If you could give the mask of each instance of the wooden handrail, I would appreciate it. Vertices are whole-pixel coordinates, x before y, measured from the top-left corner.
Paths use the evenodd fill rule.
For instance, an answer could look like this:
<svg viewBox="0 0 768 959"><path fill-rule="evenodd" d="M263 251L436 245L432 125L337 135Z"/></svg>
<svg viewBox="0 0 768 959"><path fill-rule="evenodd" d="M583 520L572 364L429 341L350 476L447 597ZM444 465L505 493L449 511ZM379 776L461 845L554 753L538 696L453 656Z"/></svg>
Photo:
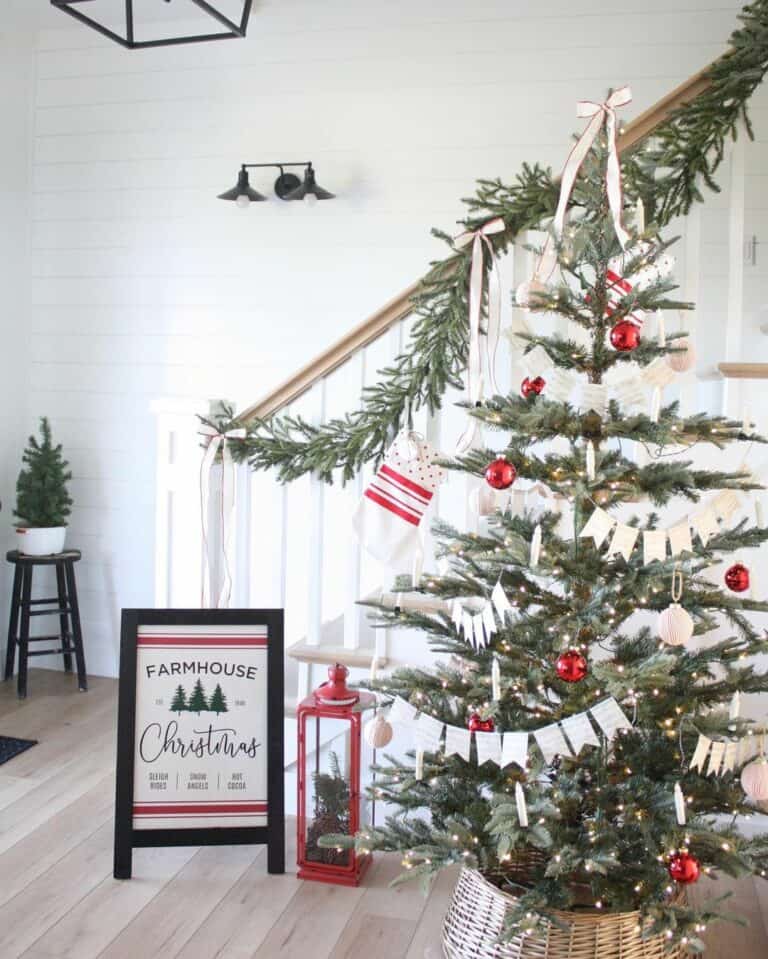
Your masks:
<svg viewBox="0 0 768 959"><path fill-rule="evenodd" d="M742 362L723 362L718 365L718 370L725 378L746 379L768 379L768 363Z"/></svg>
<svg viewBox="0 0 768 959"><path fill-rule="evenodd" d="M418 280L368 318L256 403L244 410L237 418L240 423L245 424L254 419L268 417L290 404L320 380L344 363L356 352L378 338L392 326L410 314L412 298L419 288L422 280ZM628 124L619 136L618 147L620 153L626 152L643 140L668 119L673 111L694 99L710 85L707 76L711 64L689 78Z"/></svg>

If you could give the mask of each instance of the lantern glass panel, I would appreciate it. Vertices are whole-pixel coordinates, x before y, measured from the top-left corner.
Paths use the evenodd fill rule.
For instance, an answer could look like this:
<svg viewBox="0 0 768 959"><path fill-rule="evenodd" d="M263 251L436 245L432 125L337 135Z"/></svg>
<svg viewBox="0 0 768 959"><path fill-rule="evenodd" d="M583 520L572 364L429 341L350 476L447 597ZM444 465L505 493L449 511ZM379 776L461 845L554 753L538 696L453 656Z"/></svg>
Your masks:
<svg viewBox="0 0 768 959"><path fill-rule="evenodd" d="M321 836L332 834L349 835L352 831L351 810L350 745L351 728L348 719L315 716L306 719L306 760L304 781L306 785L305 858L307 862L347 868L352 865L353 849L322 848L318 843Z"/></svg>

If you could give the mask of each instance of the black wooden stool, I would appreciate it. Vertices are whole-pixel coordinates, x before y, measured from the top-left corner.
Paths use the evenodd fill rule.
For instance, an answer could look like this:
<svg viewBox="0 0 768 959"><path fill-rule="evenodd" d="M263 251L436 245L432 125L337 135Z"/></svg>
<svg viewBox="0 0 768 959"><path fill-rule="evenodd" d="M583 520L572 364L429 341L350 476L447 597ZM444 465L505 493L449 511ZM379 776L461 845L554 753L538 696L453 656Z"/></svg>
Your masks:
<svg viewBox="0 0 768 959"><path fill-rule="evenodd" d="M45 556L29 556L17 551L7 552L7 560L15 565L5 670L5 681L13 677L16 646L19 651L18 697L26 698L28 657L62 653L66 672L72 672L72 653L76 661L79 690L87 691L87 679L74 569L74 563L81 559L79 550L67 550L61 553ZM56 565L57 597L32 600L32 579L34 567L40 565L45 566ZM58 615L60 630L58 634L30 637L30 617ZM29 644L43 641L61 642L60 648L29 651ZM46 609L32 609L38 606L54 606Z"/></svg>

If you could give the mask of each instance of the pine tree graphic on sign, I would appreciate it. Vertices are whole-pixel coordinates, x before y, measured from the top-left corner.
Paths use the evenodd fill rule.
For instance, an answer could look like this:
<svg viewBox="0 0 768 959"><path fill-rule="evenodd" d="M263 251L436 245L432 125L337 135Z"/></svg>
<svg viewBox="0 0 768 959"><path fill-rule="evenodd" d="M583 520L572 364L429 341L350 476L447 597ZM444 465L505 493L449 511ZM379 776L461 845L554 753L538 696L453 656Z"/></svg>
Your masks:
<svg viewBox="0 0 768 959"><path fill-rule="evenodd" d="M228 708L226 698L219 684L217 684L210 700L208 708L210 711L214 711L218 715L223 712L227 712Z"/></svg>
<svg viewBox="0 0 768 959"><path fill-rule="evenodd" d="M188 710L199 714L203 711L207 711L209 707L206 698L205 692L200 679L198 677L188 704Z"/></svg>
<svg viewBox="0 0 768 959"><path fill-rule="evenodd" d="M177 713L188 710L187 695L185 690L180 684L176 690L170 707L170 711Z"/></svg>

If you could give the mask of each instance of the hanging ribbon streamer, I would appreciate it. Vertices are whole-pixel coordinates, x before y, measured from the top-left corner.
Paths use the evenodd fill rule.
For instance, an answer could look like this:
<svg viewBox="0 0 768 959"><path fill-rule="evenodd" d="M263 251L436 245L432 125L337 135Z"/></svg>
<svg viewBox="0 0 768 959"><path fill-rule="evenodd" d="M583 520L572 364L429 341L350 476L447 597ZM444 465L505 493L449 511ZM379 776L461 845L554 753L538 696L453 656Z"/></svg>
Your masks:
<svg viewBox="0 0 768 959"><path fill-rule="evenodd" d="M653 390L651 399L650 418L651 422L658 423L660 414L661 402L661 390L657 385Z"/></svg>
<svg viewBox="0 0 768 959"><path fill-rule="evenodd" d="M424 750L420 748L416 750L415 779L419 781L423 779L424 761Z"/></svg>
<svg viewBox="0 0 768 959"><path fill-rule="evenodd" d="M227 608L231 597L232 581L228 550L235 504L235 485L236 471L228 441L245 439L247 430L243 428L234 429L221 433L213 427L203 424L198 433L210 438L201 462L200 473L200 500L203 553L201 608L211 608L210 576L213 569L213 558L210 552L209 523L210 491L211 473L220 448L222 456L222 471L219 504L221 551L223 562L222 580L215 608Z"/></svg>
<svg viewBox="0 0 768 959"><path fill-rule="evenodd" d="M486 338L486 350L489 385L494 394L500 392L495 379L495 363L501 323L501 283L497 260L490 236L503 232L506 227L502 218L494 218L476 230L464 232L454 239L454 245L460 249L472 243L471 265L469 289L469 351L467 367L467 399L473 407L482 400L482 359L480 345L480 326L483 299L484 251L487 250L489 259L488 280L488 316ZM470 421L457 446L457 453L462 453L471 447L480 426L479 422L470 416Z"/></svg>
<svg viewBox="0 0 768 959"><path fill-rule="evenodd" d="M666 347L666 332L664 316L661 310L656 310L657 326L657 341L659 347Z"/></svg>
<svg viewBox="0 0 768 959"><path fill-rule="evenodd" d="M569 154L562 173L559 199L552 226L552 232L547 238L534 274L533 283L545 283L549 280L557 265L557 253L552 234L558 239L562 236L568 204L575 181L582 164L605 123L608 152L606 179L607 195L616 235L623 250L629 237L622 224L622 192L620 166L616 138L617 124L616 109L631 102L632 97L630 87L624 86L613 92L605 102L581 101L577 102L577 117L589 119L589 123Z"/></svg>

